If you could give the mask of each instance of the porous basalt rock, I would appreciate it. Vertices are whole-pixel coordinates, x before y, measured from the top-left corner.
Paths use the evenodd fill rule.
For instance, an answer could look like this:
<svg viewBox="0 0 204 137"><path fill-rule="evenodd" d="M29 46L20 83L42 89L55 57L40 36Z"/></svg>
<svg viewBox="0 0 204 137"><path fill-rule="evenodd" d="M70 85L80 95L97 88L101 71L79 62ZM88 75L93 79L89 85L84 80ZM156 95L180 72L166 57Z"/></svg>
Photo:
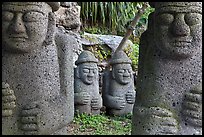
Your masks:
<svg viewBox="0 0 204 137"><path fill-rule="evenodd" d="M148 29L142 34L139 52L139 66L136 89L137 91L136 101L133 109L132 130L132 135L187 135L202 134L202 3L198 2L155 2L150 4L155 6L155 11L149 15Z"/></svg>

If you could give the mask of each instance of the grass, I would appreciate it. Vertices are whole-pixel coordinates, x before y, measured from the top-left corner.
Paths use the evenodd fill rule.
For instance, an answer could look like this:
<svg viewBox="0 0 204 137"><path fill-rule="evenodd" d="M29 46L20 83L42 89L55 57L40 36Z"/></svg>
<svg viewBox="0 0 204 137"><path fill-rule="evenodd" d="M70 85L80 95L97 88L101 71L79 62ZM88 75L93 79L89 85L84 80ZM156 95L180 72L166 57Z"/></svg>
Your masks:
<svg viewBox="0 0 204 137"><path fill-rule="evenodd" d="M129 114L125 116L108 116L104 114L96 115L80 114L76 114L74 120L69 124L68 129L68 133L71 135L130 135L131 133L131 119L132 115L130 114Z"/></svg>

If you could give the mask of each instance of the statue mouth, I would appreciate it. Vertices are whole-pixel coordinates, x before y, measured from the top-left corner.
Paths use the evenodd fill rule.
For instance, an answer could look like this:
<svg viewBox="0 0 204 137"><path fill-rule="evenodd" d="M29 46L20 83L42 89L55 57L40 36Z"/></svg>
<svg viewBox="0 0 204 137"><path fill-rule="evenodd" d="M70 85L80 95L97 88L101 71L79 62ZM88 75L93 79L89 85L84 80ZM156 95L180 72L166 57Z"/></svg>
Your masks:
<svg viewBox="0 0 204 137"><path fill-rule="evenodd" d="M191 45L191 42L187 41L174 41L176 42L172 42L172 45L175 47L187 47Z"/></svg>
<svg viewBox="0 0 204 137"><path fill-rule="evenodd" d="M173 46L176 47L186 47L191 45L192 40L189 38L184 37L184 38L175 39L172 43Z"/></svg>
<svg viewBox="0 0 204 137"><path fill-rule="evenodd" d="M126 76L127 77L123 77L123 81L126 83L129 83L130 79L129 75L128 77Z"/></svg>
<svg viewBox="0 0 204 137"><path fill-rule="evenodd" d="M89 77L86 79L90 82L94 81L93 80L93 77Z"/></svg>
<svg viewBox="0 0 204 137"><path fill-rule="evenodd" d="M23 35L10 35L9 38L10 40L19 41L24 41L25 43L26 39L28 39L28 37Z"/></svg>

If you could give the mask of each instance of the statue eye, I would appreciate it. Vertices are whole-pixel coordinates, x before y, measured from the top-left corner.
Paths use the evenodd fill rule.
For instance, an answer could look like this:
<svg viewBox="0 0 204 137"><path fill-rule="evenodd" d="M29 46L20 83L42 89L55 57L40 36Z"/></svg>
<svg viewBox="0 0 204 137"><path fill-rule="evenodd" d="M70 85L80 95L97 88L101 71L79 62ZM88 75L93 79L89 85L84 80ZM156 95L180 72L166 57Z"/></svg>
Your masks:
<svg viewBox="0 0 204 137"><path fill-rule="evenodd" d="M14 18L14 14L12 12L6 11L2 11L2 21L10 21Z"/></svg>
<svg viewBox="0 0 204 137"><path fill-rule="evenodd" d="M37 22L45 19L45 17L43 13L35 11L28 11L30 12L26 12L23 17L23 21L28 22Z"/></svg>
<svg viewBox="0 0 204 137"><path fill-rule="evenodd" d="M93 68L93 73L96 74L97 72L97 68L95 68L94 70Z"/></svg>
<svg viewBox="0 0 204 137"><path fill-rule="evenodd" d="M172 23L174 19L174 16L171 14L167 13L163 13L163 14L158 15L156 19L157 22L162 25L168 25Z"/></svg>
<svg viewBox="0 0 204 137"><path fill-rule="evenodd" d="M198 24L202 22L202 15L198 13L190 13L186 14L184 18L187 25L188 24L190 26Z"/></svg>
<svg viewBox="0 0 204 137"><path fill-rule="evenodd" d="M85 68L83 70L84 73L89 73L89 69Z"/></svg>
<svg viewBox="0 0 204 137"><path fill-rule="evenodd" d="M119 69L118 72L119 73L123 73L126 72L122 69Z"/></svg>

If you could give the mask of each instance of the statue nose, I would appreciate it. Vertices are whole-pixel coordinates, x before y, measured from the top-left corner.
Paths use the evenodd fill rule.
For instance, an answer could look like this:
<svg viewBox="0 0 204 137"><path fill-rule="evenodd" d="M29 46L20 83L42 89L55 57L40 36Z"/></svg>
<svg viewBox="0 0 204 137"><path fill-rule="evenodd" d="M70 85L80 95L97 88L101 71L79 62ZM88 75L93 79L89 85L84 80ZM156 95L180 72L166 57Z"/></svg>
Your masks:
<svg viewBox="0 0 204 137"><path fill-rule="evenodd" d="M88 75L89 77L93 77L94 75L94 73L91 69Z"/></svg>
<svg viewBox="0 0 204 137"><path fill-rule="evenodd" d="M130 74L129 70L125 70L124 75L124 76L129 77L130 75Z"/></svg>
<svg viewBox="0 0 204 137"><path fill-rule="evenodd" d="M16 15L15 19L14 19L12 24L11 22L11 27L12 31L14 31L16 33L20 33L25 32L26 29L25 28L24 23L21 16L20 15Z"/></svg>
<svg viewBox="0 0 204 137"><path fill-rule="evenodd" d="M172 30L173 35L178 36L188 36L190 33L190 29L188 25L186 23L184 19L184 14L179 14L175 16L175 19L172 25L173 25Z"/></svg>

